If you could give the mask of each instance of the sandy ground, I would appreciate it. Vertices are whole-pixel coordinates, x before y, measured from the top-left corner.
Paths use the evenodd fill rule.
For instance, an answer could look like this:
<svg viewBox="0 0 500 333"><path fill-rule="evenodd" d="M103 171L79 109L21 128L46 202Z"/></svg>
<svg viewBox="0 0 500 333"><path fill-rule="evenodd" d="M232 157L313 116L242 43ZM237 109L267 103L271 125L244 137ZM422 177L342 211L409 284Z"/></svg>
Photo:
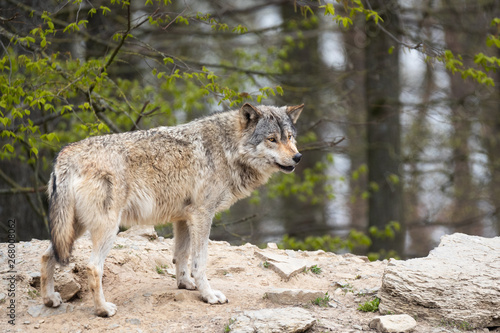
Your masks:
<svg viewBox="0 0 500 333"><path fill-rule="evenodd" d="M76 242L70 265L57 270L56 278L64 271L71 273L82 288L77 294L60 309L43 308L43 316L35 317L28 314L42 304L39 288L40 257L48 245L48 241L33 240L29 242L16 243L15 326L8 324L8 306L11 299L8 294L10 276L7 256L8 244L0 244L0 301L1 305L0 332L223 332L232 317L236 317L245 310L285 307L285 305L272 303L264 294L273 288L307 289L330 293L330 306L322 307L308 303L298 304L316 317L316 324L308 332L354 332L371 331L367 324L379 313L365 313L357 310L358 305L375 297L368 292L379 287L387 261L367 262L364 257L318 252L300 252L267 249L275 253L303 259L321 268L320 275L309 271L299 273L287 281L265 266L255 253L260 250L255 245L231 246L225 242L210 242L209 249L208 277L213 288L220 290L228 297L229 303L221 305L210 305L201 301L198 291L178 290L172 274L175 270L172 264L173 242L170 238L150 240L137 236L118 238L106 261L103 282L106 299L118 306L118 313L110 318L101 318L94 315L92 299L87 287L86 266L91 250L89 238L84 236ZM456 328L432 325L418 318L416 333L459 332ZM488 332L488 329L479 329L472 332Z"/></svg>

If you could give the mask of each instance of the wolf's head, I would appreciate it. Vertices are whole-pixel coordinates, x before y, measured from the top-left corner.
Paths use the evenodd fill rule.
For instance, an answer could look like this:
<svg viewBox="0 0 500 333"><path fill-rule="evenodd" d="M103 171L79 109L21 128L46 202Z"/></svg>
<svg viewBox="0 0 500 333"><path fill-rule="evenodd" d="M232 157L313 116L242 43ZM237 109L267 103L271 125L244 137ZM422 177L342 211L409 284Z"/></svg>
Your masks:
<svg viewBox="0 0 500 333"><path fill-rule="evenodd" d="M292 172L301 159L302 155L298 151L296 145L296 130L294 125L298 119L303 109L304 105L279 107L265 106L255 106L247 103L240 108L240 124L243 131L245 139L243 143L242 142L246 157L254 165L273 171L281 171L287 173Z"/></svg>

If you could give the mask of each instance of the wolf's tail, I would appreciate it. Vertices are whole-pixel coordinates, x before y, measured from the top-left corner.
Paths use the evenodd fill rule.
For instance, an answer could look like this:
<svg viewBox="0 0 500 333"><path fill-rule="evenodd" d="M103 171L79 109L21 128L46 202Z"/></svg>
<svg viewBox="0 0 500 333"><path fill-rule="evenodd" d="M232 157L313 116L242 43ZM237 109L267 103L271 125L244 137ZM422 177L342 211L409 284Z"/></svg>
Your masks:
<svg viewBox="0 0 500 333"><path fill-rule="evenodd" d="M49 201L49 224L52 247L56 261L63 266L68 264L75 238L75 208L74 197L70 189L68 177L61 177L62 179L57 179L55 169L50 178L48 189Z"/></svg>

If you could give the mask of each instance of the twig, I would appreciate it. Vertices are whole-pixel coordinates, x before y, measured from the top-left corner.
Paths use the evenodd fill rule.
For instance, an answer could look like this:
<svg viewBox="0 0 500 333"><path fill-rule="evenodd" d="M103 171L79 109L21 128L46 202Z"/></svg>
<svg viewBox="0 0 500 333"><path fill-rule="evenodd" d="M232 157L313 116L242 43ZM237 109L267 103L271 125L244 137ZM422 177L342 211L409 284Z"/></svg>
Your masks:
<svg viewBox="0 0 500 333"><path fill-rule="evenodd" d="M299 148L300 151L306 151L321 150L327 148L331 148L337 145L346 139L344 138L346 137L340 137L335 140L331 141L314 142L309 144L301 145Z"/></svg>
<svg viewBox="0 0 500 333"><path fill-rule="evenodd" d="M45 192L47 189L47 185L45 185L37 188L31 187L19 187L8 189L0 189L0 195L20 194L29 194L39 192Z"/></svg>
<svg viewBox="0 0 500 333"><path fill-rule="evenodd" d="M131 131L132 131L140 129L138 125L143 116L148 116L160 108L158 107L156 107L146 113L144 113L145 110L147 106L151 102L147 101L146 101L143 106L139 114L139 115L130 130Z"/></svg>
<svg viewBox="0 0 500 333"><path fill-rule="evenodd" d="M164 27L163 26L162 30L167 30L170 25L176 21L178 17L179 17L185 12L187 8L183 8L185 9L180 13L172 20Z"/></svg>
<svg viewBox="0 0 500 333"><path fill-rule="evenodd" d="M417 50L423 46L423 44L424 43L420 42L415 45L411 45L400 40L387 30L380 24L377 24L377 27L385 33L392 39L397 43L406 47L410 49L414 49ZM366 0L367 5L369 9L373 11L372 7L369 0Z"/></svg>

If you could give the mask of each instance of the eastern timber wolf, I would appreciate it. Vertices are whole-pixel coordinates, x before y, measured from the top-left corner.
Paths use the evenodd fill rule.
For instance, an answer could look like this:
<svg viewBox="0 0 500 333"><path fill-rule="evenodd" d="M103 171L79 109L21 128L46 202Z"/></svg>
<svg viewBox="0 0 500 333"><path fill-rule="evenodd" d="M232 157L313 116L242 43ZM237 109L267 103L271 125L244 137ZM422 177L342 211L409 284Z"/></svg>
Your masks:
<svg viewBox="0 0 500 333"><path fill-rule="evenodd" d="M41 274L41 292L46 306L57 307L62 301L59 293L54 291L54 270L56 262L63 265L68 263L74 241L86 231L90 231L93 249L87 269L90 290L93 295L96 314L100 316L114 316L117 306L105 300L102 288L102 278L104 261L111 248L120 225L147 224L173 222L175 243L173 262L176 266L177 288L198 289L203 300L211 304L228 302L224 294L211 288L206 277L207 247L212 219L215 213L227 209L236 201L249 195L254 189L264 184L275 171L292 172L302 156L296 147L294 126L304 105L283 107L253 106L247 103L238 110L223 112L174 127L161 127L148 130L92 137L67 145L58 153L48 186L51 244L42 257ZM190 271L188 265L190 251L192 257Z"/></svg>

